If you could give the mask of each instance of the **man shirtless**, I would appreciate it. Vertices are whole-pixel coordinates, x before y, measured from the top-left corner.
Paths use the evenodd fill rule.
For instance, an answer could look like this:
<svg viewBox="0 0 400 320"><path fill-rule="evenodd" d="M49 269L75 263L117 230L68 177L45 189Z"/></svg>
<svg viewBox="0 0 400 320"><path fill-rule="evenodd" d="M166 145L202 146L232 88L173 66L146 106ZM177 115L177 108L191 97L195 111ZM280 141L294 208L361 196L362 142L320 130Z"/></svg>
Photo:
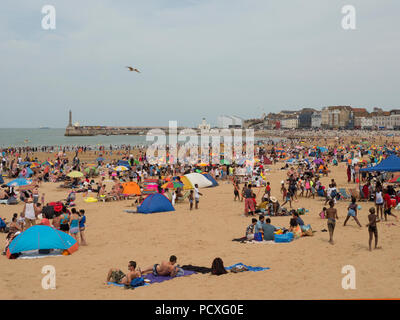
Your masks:
<svg viewBox="0 0 400 320"><path fill-rule="evenodd" d="M172 255L169 260L169 262L165 261L161 262L161 264L153 264L155 265L143 270L142 273L143 274L151 273L152 272L154 276L169 276L173 277L177 275L178 269L174 264L175 264L177 260L176 256Z"/></svg>
<svg viewBox="0 0 400 320"><path fill-rule="evenodd" d="M125 275L120 269L116 269L114 268L110 269L107 276L107 281L105 282L114 282L119 284L130 285L130 284L133 279L141 277L141 273L140 268L136 271L136 262L134 261L129 261L128 268L129 272Z"/></svg>
<svg viewBox="0 0 400 320"><path fill-rule="evenodd" d="M378 216L375 213L375 208L373 207L372 206L369 210L370 214L368 216L369 223L366 226L368 227L369 237L369 251L372 251L371 245L372 243L372 238L375 237L375 249L377 249L378 239L378 232L376 222L379 222Z"/></svg>
<svg viewBox="0 0 400 320"><path fill-rule="evenodd" d="M328 218L327 224L330 238L329 243L333 245L334 244L333 239L333 235L335 227L336 219L338 220L337 209L334 208L334 200L331 199L329 202L330 209L329 207L326 211L327 220Z"/></svg>

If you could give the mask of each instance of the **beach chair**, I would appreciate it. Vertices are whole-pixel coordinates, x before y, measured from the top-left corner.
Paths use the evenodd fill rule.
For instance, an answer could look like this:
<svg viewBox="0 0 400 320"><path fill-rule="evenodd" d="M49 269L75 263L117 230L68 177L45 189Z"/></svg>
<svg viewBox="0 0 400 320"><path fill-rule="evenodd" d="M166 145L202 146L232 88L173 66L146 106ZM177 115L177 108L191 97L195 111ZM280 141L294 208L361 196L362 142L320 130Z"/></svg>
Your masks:
<svg viewBox="0 0 400 320"><path fill-rule="evenodd" d="M345 188L339 188L339 192L341 196L345 199L350 199L351 197L347 192Z"/></svg>

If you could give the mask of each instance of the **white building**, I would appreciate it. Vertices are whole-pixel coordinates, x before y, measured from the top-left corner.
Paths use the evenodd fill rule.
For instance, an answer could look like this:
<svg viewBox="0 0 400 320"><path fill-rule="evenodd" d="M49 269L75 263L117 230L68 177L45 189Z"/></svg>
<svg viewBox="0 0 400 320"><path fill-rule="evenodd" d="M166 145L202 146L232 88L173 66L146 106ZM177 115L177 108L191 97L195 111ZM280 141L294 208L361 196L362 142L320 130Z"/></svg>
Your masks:
<svg viewBox="0 0 400 320"><path fill-rule="evenodd" d="M390 129L394 127L391 124L391 120L389 115L377 115L372 118L373 120L373 126L377 127L378 128L383 128Z"/></svg>
<svg viewBox="0 0 400 320"><path fill-rule="evenodd" d="M311 117L311 127L314 128L320 128L322 123L322 116L321 112L314 112Z"/></svg>
<svg viewBox="0 0 400 320"><path fill-rule="evenodd" d="M221 128L227 129L230 128L242 128L243 124L243 119L235 116L230 116L222 115L218 117L218 127Z"/></svg>
<svg viewBox="0 0 400 320"><path fill-rule="evenodd" d="M203 118L201 124L198 125L198 129L203 130L210 130L211 127L210 124L207 123L205 118Z"/></svg>
<svg viewBox="0 0 400 320"><path fill-rule="evenodd" d="M281 120L281 128L286 129L293 129L298 128L298 122L299 124L298 117L289 117L291 118L286 118Z"/></svg>
<svg viewBox="0 0 400 320"><path fill-rule="evenodd" d="M361 129L369 129L373 128L374 124L373 123L373 118L371 117L361 117Z"/></svg>

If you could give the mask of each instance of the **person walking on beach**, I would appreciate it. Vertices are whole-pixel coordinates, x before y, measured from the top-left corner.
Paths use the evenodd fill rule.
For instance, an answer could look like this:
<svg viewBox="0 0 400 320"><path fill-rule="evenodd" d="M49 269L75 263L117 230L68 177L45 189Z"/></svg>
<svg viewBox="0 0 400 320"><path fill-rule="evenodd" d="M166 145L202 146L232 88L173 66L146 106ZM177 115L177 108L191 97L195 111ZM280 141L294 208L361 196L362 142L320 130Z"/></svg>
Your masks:
<svg viewBox="0 0 400 320"><path fill-rule="evenodd" d="M200 195L202 196L203 194L199 192L198 188L198 184L195 184L194 189L194 193L195 197L194 195L195 201L195 209L198 209L198 207Z"/></svg>
<svg viewBox="0 0 400 320"><path fill-rule="evenodd" d="M194 197L194 193L193 190L190 190L189 196L188 197L190 206L190 210L194 209L193 208Z"/></svg>
<svg viewBox="0 0 400 320"><path fill-rule="evenodd" d="M383 209L384 201L382 193L382 187L379 185L377 185L375 196L376 212L376 213L379 218L379 212L380 214L380 220L383 221Z"/></svg>
<svg viewBox="0 0 400 320"><path fill-rule="evenodd" d="M244 213L247 217L249 215L247 214L254 215L255 209L254 205L252 189L251 190L251 185L249 184L244 191L245 203Z"/></svg>
<svg viewBox="0 0 400 320"><path fill-rule="evenodd" d="M352 196L351 203L348 207L348 214L344 222L344 225L342 226L346 226L347 221L351 218L349 217L353 217L353 218L359 226L360 227L362 227L358 219L357 218L357 212L358 206L356 203L356 198Z"/></svg>
<svg viewBox="0 0 400 320"><path fill-rule="evenodd" d="M368 227L369 237L369 251L372 251L371 245L372 243L372 238L375 237L375 249L377 249L378 239L378 232L376 222L379 222L378 217L375 213L375 208L373 207L372 206L369 210L370 214L368 216L369 223L366 226Z"/></svg>
<svg viewBox="0 0 400 320"><path fill-rule="evenodd" d="M326 210L326 214L328 221L327 220L327 225L329 232L329 237L330 235L329 243L333 245L334 244L333 239L333 235L335 227L336 222L339 218L337 214L337 209L334 208L335 202L332 200L329 201L329 205L330 207Z"/></svg>

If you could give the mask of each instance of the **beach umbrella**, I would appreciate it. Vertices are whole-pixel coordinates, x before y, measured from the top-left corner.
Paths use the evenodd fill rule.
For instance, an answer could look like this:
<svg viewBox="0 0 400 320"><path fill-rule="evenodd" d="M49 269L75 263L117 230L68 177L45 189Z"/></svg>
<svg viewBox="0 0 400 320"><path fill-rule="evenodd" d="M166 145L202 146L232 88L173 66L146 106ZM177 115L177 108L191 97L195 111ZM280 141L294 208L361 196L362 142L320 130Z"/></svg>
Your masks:
<svg viewBox="0 0 400 320"><path fill-rule="evenodd" d="M172 181L168 182L162 185L162 188L165 189L172 189L183 188L184 186L184 184L177 181Z"/></svg>
<svg viewBox="0 0 400 320"><path fill-rule="evenodd" d="M39 163L34 162L30 165L30 168L35 168L41 165L37 164Z"/></svg>
<svg viewBox="0 0 400 320"><path fill-rule="evenodd" d="M114 168L115 171L120 171L118 172L130 170L126 167L124 166L116 166L118 167Z"/></svg>
<svg viewBox="0 0 400 320"><path fill-rule="evenodd" d="M19 165L31 165L31 162L20 162Z"/></svg>
<svg viewBox="0 0 400 320"><path fill-rule="evenodd" d="M102 157L98 157L96 160L96 161L100 162L104 162L102 161L106 160Z"/></svg>
<svg viewBox="0 0 400 320"><path fill-rule="evenodd" d="M85 175L81 172L77 171L73 171L69 173L68 172L67 176L73 178L79 178L84 176Z"/></svg>
<svg viewBox="0 0 400 320"><path fill-rule="evenodd" d="M28 180L24 178L18 178L16 179L15 179L7 183L7 186L11 186L16 187L23 186L31 184L31 181Z"/></svg>
<svg viewBox="0 0 400 320"><path fill-rule="evenodd" d="M208 166L208 164L206 163L200 163L196 165L202 167Z"/></svg>

